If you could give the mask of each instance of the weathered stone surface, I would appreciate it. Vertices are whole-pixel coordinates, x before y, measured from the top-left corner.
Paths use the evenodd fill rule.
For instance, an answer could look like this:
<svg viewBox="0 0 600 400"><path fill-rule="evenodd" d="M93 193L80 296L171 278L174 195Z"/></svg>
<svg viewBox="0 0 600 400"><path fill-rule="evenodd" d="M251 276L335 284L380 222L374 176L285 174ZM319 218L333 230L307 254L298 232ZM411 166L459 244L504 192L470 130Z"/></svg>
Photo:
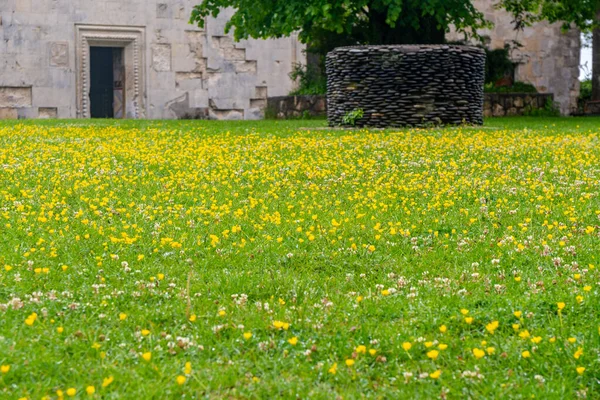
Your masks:
<svg viewBox="0 0 600 400"><path fill-rule="evenodd" d="M518 96L519 97L515 97L514 102L514 107L518 108L522 108L524 105L524 99L522 97Z"/></svg>
<svg viewBox="0 0 600 400"><path fill-rule="evenodd" d="M535 110L544 108L548 102L554 102L554 98L553 94L528 93L486 93L484 96L484 116L488 117L492 116L499 117L510 115L523 115Z"/></svg>
<svg viewBox="0 0 600 400"><path fill-rule="evenodd" d="M382 46L340 47L328 53L326 61L327 85L328 121L331 126L343 125L344 116L355 110L362 110L364 115L356 121L356 126L390 127L395 126L424 126L439 124L483 123L483 88L485 69L485 52L478 47L439 45L392 45Z"/></svg>
<svg viewBox="0 0 600 400"><path fill-rule="evenodd" d="M155 71L160 72L171 71L171 46L168 44L154 44L152 47L152 66Z"/></svg>
<svg viewBox="0 0 600 400"><path fill-rule="evenodd" d="M18 112L16 108L0 108L0 120L5 119L17 119L18 117Z"/></svg>
<svg viewBox="0 0 600 400"><path fill-rule="evenodd" d="M225 117L255 119L264 111L259 108L268 93L275 96L288 94L295 86L289 76L294 64L305 60L304 48L295 36L274 40L245 40L235 43L231 34L224 34L224 26L234 11L226 9L216 18L207 18L205 27L201 29L187 23L193 6L198 4L198 0L133 0L103 1L81 0L0 0L0 87L32 87L33 95L25 104L0 108L17 108L19 118L38 118L40 108L56 108L60 118L86 118L89 111L89 46L115 46L124 48L125 62L125 113L128 118L179 118L189 114L195 118L199 116L191 111L208 110L210 99L218 106L207 118ZM177 99L184 101L176 114L168 105ZM257 88L265 92L257 95Z"/></svg>
<svg viewBox="0 0 600 400"><path fill-rule="evenodd" d="M68 43L62 42L55 42L50 45L50 65L58 67L68 67L69 61L68 53L69 48Z"/></svg>
<svg viewBox="0 0 600 400"><path fill-rule="evenodd" d="M485 29L478 32L483 38L488 47L494 49L500 49L515 42L519 42L519 47L510 52L511 58L517 65L515 73L515 80L533 84L540 93L553 93L562 114L568 114L577 110L577 99L580 91L579 82L579 69L581 44L580 33L577 29L571 29L565 32L561 23L550 24L546 22L537 23L518 31L513 29L513 17L507 12L496 7L498 2L494 0L474 0L473 3L493 25L490 29ZM464 39L463 34L452 32L447 35L448 41L459 41Z"/></svg>
<svg viewBox="0 0 600 400"><path fill-rule="evenodd" d="M157 18L162 19L167 19L172 17L171 9L169 8L169 4L165 3L159 3L156 5L157 11Z"/></svg>
<svg viewBox="0 0 600 400"><path fill-rule="evenodd" d="M291 96L269 97L266 102L266 113L268 117L274 117L279 119L288 118L293 118L301 116L322 117L326 116L327 108L326 97L317 95L313 96L307 96Z"/></svg>
<svg viewBox="0 0 600 400"><path fill-rule="evenodd" d="M45 107L47 108L40 107L39 110L39 118L42 119L55 119L58 117L58 113L57 108L53 107Z"/></svg>
<svg viewBox="0 0 600 400"><path fill-rule="evenodd" d="M585 104L585 113L588 115L600 115L600 101L590 101Z"/></svg>
<svg viewBox="0 0 600 400"><path fill-rule="evenodd" d="M505 110L503 106L501 104L497 103L493 105L493 109L492 114L493 116L498 117L505 116Z"/></svg>
<svg viewBox="0 0 600 400"><path fill-rule="evenodd" d="M32 107L32 87L0 87L0 108L17 108Z"/></svg>
<svg viewBox="0 0 600 400"><path fill-rule="evenodd" d="M189 98L189 94L185 92L185 94L178 98L171 101L166 104L167 108L174 114L175 118L180 119L208 119L208 108L195 108L190 106Z"/></svg>

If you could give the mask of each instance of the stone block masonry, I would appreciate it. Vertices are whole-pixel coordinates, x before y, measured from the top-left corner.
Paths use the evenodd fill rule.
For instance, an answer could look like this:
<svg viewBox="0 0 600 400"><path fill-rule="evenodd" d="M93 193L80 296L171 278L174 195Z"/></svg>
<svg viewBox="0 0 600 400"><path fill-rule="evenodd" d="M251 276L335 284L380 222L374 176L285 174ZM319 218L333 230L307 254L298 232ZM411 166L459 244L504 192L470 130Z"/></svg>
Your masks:
<svg viewBox="0 0 600 400"><path fill-rule="evenodd" d="M486 93L484 104L484 117L494 117L515 116L524 115L535 110L545 109L548 103L554 104L554 94L526 93Z"/></svg>
<svg viewBox="0 0 600 400"><path fill-rule="evenodd" d="M364 116L356 121L356 126L386 127L403 126L425 126L443 124L483 124L485 53L481 48L466 46L429 45L340 47L327 54L326 65L328 80L328 121L331 126L343 125L343 117L354 110L363 110Z"/></svg>
<svg viewBox="0 0 600 400"><path fill-rule="evenodd" d="M511 59L516 63L515 80L532 84L541 93L552 93L563 115L567 115L577 110L577 100L580 90L579 75L580 53L581 45L580 32L575 28L565 31L562 23L550 24L546 22L539 22L526 27L522 30L515 30L512 16L505 11L497 8L498 0L474 0L473 3L493 25L488 29L484 29L478 32L483 39L483 43L490 49L503 49L507 44L512 45L519 43L510 54ZM448 41L464 41L464 36L455 32L450 32L447 36ZM472 43L479 43L474 39Z"/></svg>
<svg viewBox="0 0 600 400"><path fill-rule="evenodd" d="M173 119L189 118L258 119L263 116L267 96L284 96L294 89L294 82L288 77L295 63L304 61L303 47L295 36L273 40L245 40L234 42L231 34L224 34L224 26L233 11L225 9L218 18L207 18L205 27L201 29L188 23L193 6L200 2L196 0L0 0L0 118L89 118L91 111L90 46L123 48L124 79L114 86L122 90L126 118Z"/></svg>
<svg viewBox="0 0 600 400"><path fill-rule="evenodd" d="M549 102L554 103L554 94L528 93L484 93L484 117L522 116L540 109L544 109ZM306 96L290 96L272 97L268 98L266 114L268 118L285 119L303 118L307 116L312 117L325 118L327 115L327 107L326 96L322 95L308 95Z"/></svg>
<svg viewBox="0 0 600 400"><path fill-rule="evenodd" d="M268 98L266 112L266 118L289 119L305 117L325 117L327 112L327 107L326 96L312 95L303 95L301 96L288 96L272 97Z"/></svg>

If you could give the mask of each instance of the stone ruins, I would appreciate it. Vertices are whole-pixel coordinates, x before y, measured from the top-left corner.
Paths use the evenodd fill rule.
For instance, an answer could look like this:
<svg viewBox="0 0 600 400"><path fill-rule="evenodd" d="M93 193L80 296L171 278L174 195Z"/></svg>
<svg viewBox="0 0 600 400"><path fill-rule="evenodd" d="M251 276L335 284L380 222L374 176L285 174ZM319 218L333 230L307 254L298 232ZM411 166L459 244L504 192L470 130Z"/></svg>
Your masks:
<svg viewBox="0 0 600 400"><path fill-rule="evenodd" d="M267 97L285 95L292 90L293 83L288 76L294 64L303 60L303 47L295 37L272 40L245 40L235 44L230 35L224 35L224 26L230 14L223 12L218 19L209 19L204 30L187 23L196 0L0 0L0 118L70 118L113 117L163 119L193 118L230 119L257 119L262 117Z"/></svg>
<svg viewBox="0 0 600 400"><path fill-rule="evenodd" d="M257 119L263 117L268 97L287 95L295 85L288 76L294 64L306 62L304 48L295 37L272 40L244 40L236 44L230 35L224 35L224 25L231 14L225 10L217 19L208 19L204 30L187 23L192 9L200 0L0 0L0 118L79 118L102 117L163 119L198 118L225 119ZM489 32L483 32L492 47L503 47L507 41L516 40L524 45L512 54L518 64L516 80L533 83L540 92L553 93L563 113L569 113L574 107L579 91L578 75L580 44L578 31L562 34L558 25L539 24L520 33L512 31L510 16L493 8L494 0L474 0L496 27Z"/></svg>
<svg viewBox="0 0 600 400"><path fill-rule="evenodd" d="M495 24L492 29L479 32L484 38L486 46L492 49L502 48L508 43L517 42L522 46L512 51L511 58L517 65L514 79L518 81L529 83L535 86L540 93L554 93L554 99L563 115L576 111L580 87L579 79L580 71L579 67L580 63L581 38L580 33L576 28L565 33L561 31L561 24L538 23L521 31L514 31L512 22L514 18L506 12L495 8L498 0L473 0L476 7L483 12L487 20ZM448 40L459 40L464 38L455 34L448 34ZM500 115L509 110L497 110Z"/></svg>

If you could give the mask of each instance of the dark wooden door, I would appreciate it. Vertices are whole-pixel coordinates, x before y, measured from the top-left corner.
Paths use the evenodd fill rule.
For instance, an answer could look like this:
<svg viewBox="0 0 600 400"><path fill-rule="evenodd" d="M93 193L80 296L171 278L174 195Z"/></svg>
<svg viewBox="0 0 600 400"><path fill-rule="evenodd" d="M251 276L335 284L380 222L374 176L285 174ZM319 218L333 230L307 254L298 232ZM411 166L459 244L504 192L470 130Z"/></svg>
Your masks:
<svg viewBox="0 0 600 400"><path fill-rule="evenodd" d="M114 113L113 105L114 97L114 82L113 59L113 48L105 47L90 47L90 101L91 105L90 109L92 118L114 118Z"/></svg>

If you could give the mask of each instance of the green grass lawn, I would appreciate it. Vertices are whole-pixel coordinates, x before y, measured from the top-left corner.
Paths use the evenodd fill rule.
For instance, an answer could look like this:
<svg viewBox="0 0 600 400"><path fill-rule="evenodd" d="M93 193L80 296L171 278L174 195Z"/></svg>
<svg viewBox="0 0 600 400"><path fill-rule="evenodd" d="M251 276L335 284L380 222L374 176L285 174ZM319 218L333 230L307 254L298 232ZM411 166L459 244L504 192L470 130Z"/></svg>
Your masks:
<svg viewBox="0 0 600 400"><path fill-rule="evenodd" d="M486 126L420 130L326 130L324 121L209 122L205 121L16 121L0 123L0 398L139 398L367 398L528 399L600 398L600 225L600 118L510 118L486 120Z"/></svg>

